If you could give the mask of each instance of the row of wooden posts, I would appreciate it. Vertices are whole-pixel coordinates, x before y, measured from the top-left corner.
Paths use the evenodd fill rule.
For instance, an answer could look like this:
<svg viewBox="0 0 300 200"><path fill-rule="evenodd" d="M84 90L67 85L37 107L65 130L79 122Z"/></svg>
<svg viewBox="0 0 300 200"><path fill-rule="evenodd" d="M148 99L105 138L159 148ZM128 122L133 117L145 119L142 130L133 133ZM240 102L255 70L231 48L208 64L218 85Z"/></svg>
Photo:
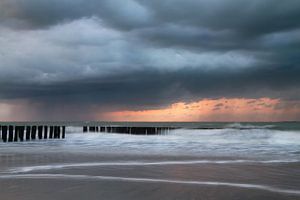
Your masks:
<svg viewBox="0 0 300 200"><path fill-rule="evenodd" d="M16 142L21 141L27 140L25 141L40 139L38 140L47 139L61 139L65 138L65 126L14 126L10 125L8 126L0 126L0 135L3 142Z"/></svg>
<svg viewBox="0 0 300 200"><path fill-rule="evenodd" d="M39 139L39 140L46 139L64 139L66 132L66 126L50 126L46 125L30 126L27 125L25 126L1 125L0 126L0 138L4 142L16 142L29 141ZM175 128L167 127L131 127L109 126L83 126L83 132L94 132L117 133L121 134L144 135L154 135L165 134Z"/></svg>
<svg viewBox="0 0 300 200"><path fill-rule="evenodd" d="M83 128L83 132L97 132L116 133L124 134L141 135L153 135L166 134L166 133L175 128L169 127L130 127L112 126L84 126Z"/></svg>

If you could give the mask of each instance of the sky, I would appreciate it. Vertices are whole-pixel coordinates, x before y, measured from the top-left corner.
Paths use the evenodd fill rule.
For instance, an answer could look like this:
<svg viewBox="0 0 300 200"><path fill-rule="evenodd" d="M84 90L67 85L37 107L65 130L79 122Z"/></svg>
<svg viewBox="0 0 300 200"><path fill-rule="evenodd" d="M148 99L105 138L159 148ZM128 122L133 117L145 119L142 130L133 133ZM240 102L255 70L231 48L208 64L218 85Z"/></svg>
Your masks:
<svg viewBox="0 0 300 200"><path fill-rule="evenodd" d="M295 121L300 119L300 0L294 0L150 0L0 0L0 121L52 121L69 120L73 121L84 120L119 121Z"/></svg>

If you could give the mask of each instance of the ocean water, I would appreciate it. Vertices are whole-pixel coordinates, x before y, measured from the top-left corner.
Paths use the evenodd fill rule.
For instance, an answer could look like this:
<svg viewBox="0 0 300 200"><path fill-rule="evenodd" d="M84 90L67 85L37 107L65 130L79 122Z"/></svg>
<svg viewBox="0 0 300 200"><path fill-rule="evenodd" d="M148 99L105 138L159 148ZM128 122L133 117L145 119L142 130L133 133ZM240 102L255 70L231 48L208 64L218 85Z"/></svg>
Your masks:
<svg viewBox="0 0 300 200"><path fill-rule="evenodd" d="M146 125L151 126L164 126L183 127L161 135L132 135L105 133L84 133L77 123L68 123L66 139L62 140L47 140L13 143L0 143L0 199L144 199L300 199L300 124L296 123L151 123ZM145 126L143 122L134 126Z"/></svg>

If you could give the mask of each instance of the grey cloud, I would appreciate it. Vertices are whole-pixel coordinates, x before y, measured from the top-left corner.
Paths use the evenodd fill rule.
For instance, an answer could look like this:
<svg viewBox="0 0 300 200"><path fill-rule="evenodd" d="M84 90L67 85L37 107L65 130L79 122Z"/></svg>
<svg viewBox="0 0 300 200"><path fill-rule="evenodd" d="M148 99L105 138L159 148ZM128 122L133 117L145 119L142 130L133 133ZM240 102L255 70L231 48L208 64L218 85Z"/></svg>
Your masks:
<svg viewBox="0 0 300 200"><path fill-rule="evenodd" d="M300 37L300 4L298 0L283 1L275 0L256 0L252 1L230 0L188 0L184 1L138 0L55 0L51 1L29 0L1 0L0 5L0 99L5 100L22 99L32 103L42 113L61 108L66 110L66 117L82 110L92 111L95 106L105 109L139 109L156 108L180 101L193 101L205 98L219 98L223 97L252 98L268 97L293 101L300 100L299 92L300 84Z"/></svg>
<svg viewBox="0 0 300 200"><path fill-rule="evenodd" d="M276 87L276 80L272 81L265 79L269 72L265 71L241 72L238 74L227 72L221 72L213 75L202 71L181 70L170 73L164 73L158 70L144 70L121 75L107 77L102 79L96 78L91 79L75 80L47 85L26 84L6 85L0 87L1 95L1 99L26 99L34 105L40 104L32 108L35 113L40 113L44 118L52 120L58 118L63 120L70 118L75 119L93 119L87 115L96 112L101 112L127 109L134 110L161 108L180 101L190 102L204 98L220 98L224 97L231 98L259 98L263 97L276 98L289 101L299 101L300 97L299 84L299 80L295 80L297 87L291 88L288 81L279 88ZM60 113L64 110L64 114Z"/></svg>
<svg viewBox="0 0 300 200"><path fill-rule="evenodd" d="M0 36L4 39L0 41L1 46L0 51L2 71L0 75L2 81L22 81L42 83L57 82L64 80L69 80L90 77L104 77L113 74L129 73L136 70L147 70L152 68L171 72L185 68L200 68L204 70L213 70L221 68L238 69L247 68L264 61L257 60L253 55L249 55L239 51L233 51L225 53L213 52L204 52L200 54L184 49L177 49L153 47L143 43L136 39L134 34L120 32L105 26L101 22L98 18L90 18L88 19L82 19L69 23L61 24L45 30L25 31L17 32L10 30L0 30ZM76 29L84 30L73 34Z"/></svg>
<svg viewBox="0 0 300 200"><path fill-rule="evenodd" d="M158 0L151 1L141 0L142 4L155 10L156 17L163 21L171 23L176 23L194 25L202 27L208 27L217 30L235 30L249 36L292 29L299 26L299 12L300 6L298 0L292 0L287 3L279 0L259 0L251 1L229 0L225 1L221 0L214 0L210 1L204 0L197 1L193 0L182 1L178 0L172 1L166 1L162 2Z"/></svg>
<svg viewBox="0 0 300 200"><path fill-rule="evenodd" d="M103 0L99 1L93 0L56 0L50 1L28 0L24 1L20 0L3 0L1 3L1 18L11 20L15 18L26 21L30 24L38 26L52 25L63 21L74 20L84 17L98 16L117 28L136 28L154 26L163 26L167 24L171 24L188 25L194 27L202 27L214 30L230 30L246 36L253 36L285 30L289 30L299 27L299 12L300 6L298 0L291 0L288 2L277 0L256 0L252 1L236 0L214 0L210 1L206 0L189 0L183 1L179 0L167 1L154 0L150 1L146 0Z"/></svg>
<svg viewBox="0 0 300 200"><path fill-rule="evenodd" d="M144 26L151 23L151 15L146 8L142 6L137 2L133 0L122 1L122 0L64 0L43 1L35 0L28 0L24 1L20 0L4 0L0 5L0 20L4 22L8 25L10 21L15 28L18 24L27 24L27 28L45 28L45 27L86 17L88 18L94 16L100 17L109 24L124 29L128 29L141 26Z"/></svg>
<svg viewBox="0 0 300 200"><path fill-rule="evenodd" d="M300 98L299 93L299 89L300 81L298 77L291 75L294 73L299 74L299 70L293 71L280 72L265 70L250 70L237 73L224 71L220 72L207 72L199 70L191 70L184 69L171 72L162 72L158 70L151 70L133 71L129 73L110 76L103 78L90 78L74 80L51 84L41 85L29 85L19 84L7 86L1 86L1 90L2 98L30 98L37 101L48 102L68 102L68 101L80 103L109 105L111 106L118 105L124 108L127 106L133 109L140 109L143 107L157 107L182 100L186 101L204 98L219 98L223 97L234 98L258 98L265 97L278 98L290 100ZM272 79L268 79L269 73L273 73ZM294 83L295 87L290 87L290 82Z"/></svg>

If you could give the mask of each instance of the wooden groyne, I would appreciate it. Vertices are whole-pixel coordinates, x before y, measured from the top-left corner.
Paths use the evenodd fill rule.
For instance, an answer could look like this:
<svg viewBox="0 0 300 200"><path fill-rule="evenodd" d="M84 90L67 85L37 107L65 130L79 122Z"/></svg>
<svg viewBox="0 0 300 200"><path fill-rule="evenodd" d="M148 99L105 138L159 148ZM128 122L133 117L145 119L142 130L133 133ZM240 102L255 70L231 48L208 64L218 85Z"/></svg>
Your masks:
<svg viewBox="0 0 300 200"><path fill-rule="evenodd" d="M2 141L5 142L21 142L25 140L28 141L34 140L51 139L64 139L66 130L65 126L48 126L44 125L34 126L23 126L5 125L1 125L0 128L0 136Z"/></svg>
<svg viewBox="0 0 300 200"><path fill-rule="evenodd" d="M123 134L142 135L156 135L165 134L169 132L171 130L176 129L172 127L139 127L111 126L83 126L83 131L84 133L89 132L96 132L115 133Z"/></svg>
<svg viewBox="0 0 300 200"><path fill-rule="evenodd" d="M25 125L18 125L0 124L0 141L7 142L13 142L32 141L36 140L59 139L64 139L66 136L66 126L62 125L58 126L53 124L51 125L44 125L38 124L32 125L29 124ZM161 127L129 126L104 125L99 126L91 124L93 125L75 126L81 128L82 127L83 133L97 133L95 132L104 133L129 134L132 135L161 135L169 133L172 130L177 128L171 127Z"/></svg>

